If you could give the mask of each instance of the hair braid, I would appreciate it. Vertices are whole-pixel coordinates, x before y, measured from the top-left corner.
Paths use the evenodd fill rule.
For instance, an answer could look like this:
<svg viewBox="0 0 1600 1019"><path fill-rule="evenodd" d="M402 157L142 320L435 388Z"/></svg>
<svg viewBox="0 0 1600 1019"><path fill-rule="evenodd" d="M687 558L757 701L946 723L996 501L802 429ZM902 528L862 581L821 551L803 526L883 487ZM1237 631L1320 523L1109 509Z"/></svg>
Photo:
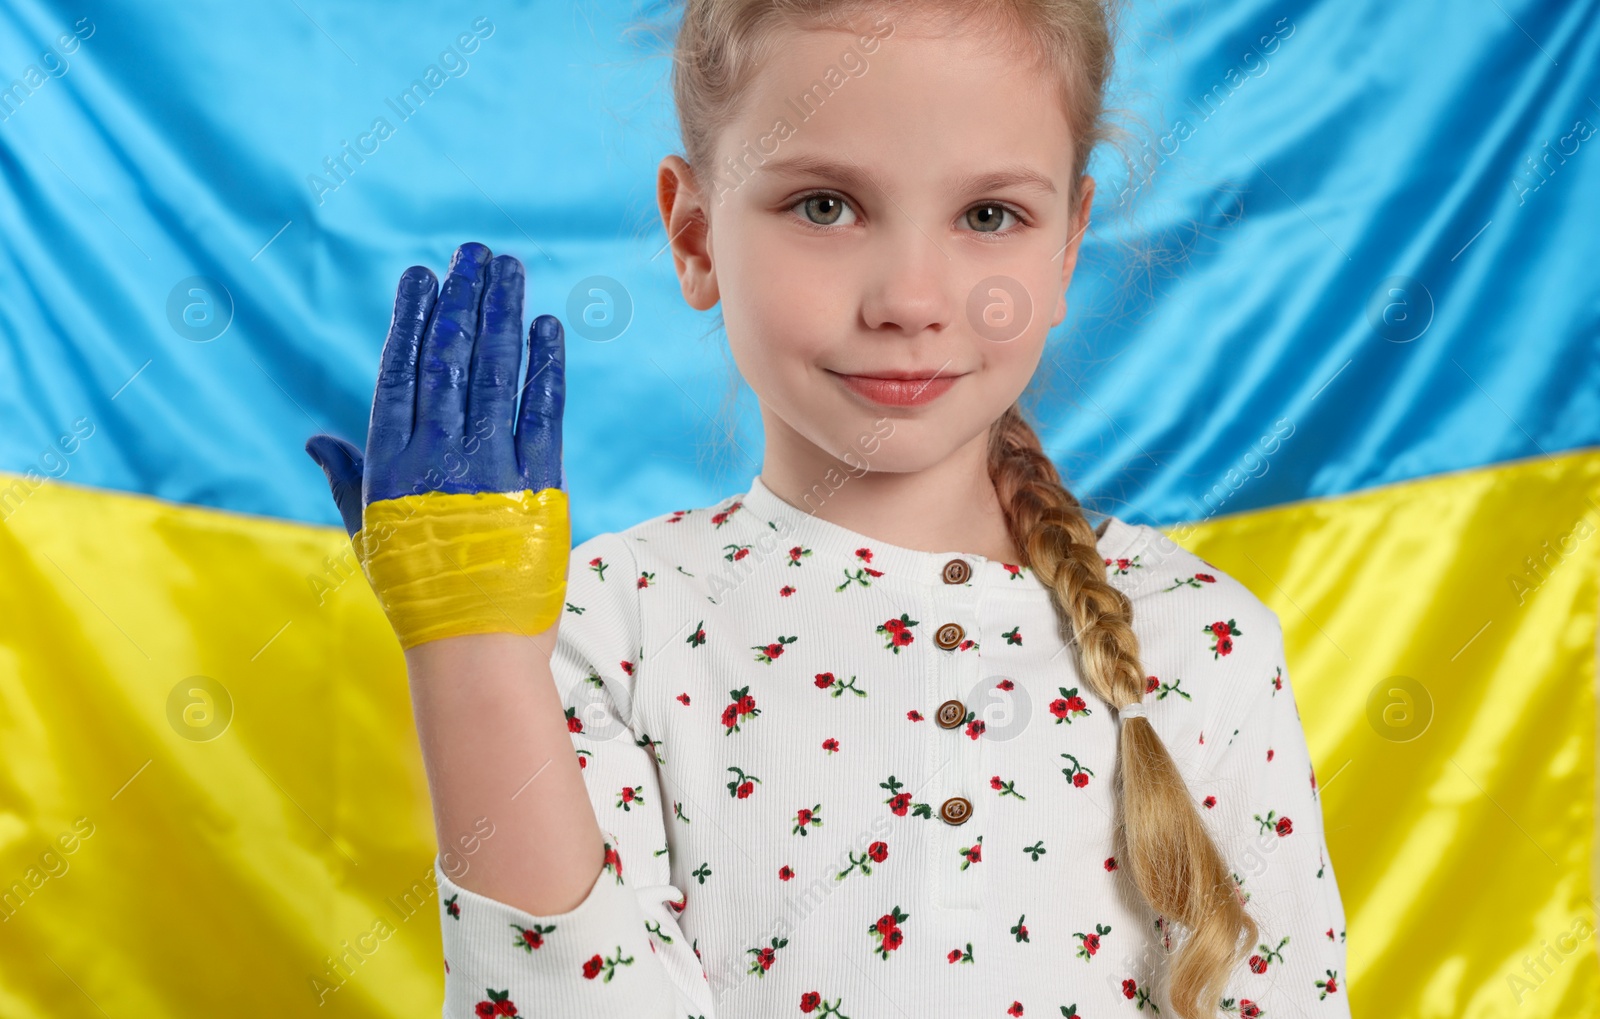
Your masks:
<svg viewBox="0 0 1600 1019"><path fill-rule="evenodd" d="M1121 725L1119 761L1124 859L1137 889L1158 915L1181 924L1189 935L1170 962L1169 1000L1180 1017L1213 1016L1229 971L1260 931L1244 907L1230 870L1210 837L1175 762L1148 718L1134 717ZM1107 703L1118 709L1142 699L1146 688L1129 598L1107 580L1096 536L1077 499L1064 485L1034 431L1015 404L995 423L989 446L989 469L1013 539L1037 577L1048 587L1077 654L1084 682Z"/></svg>

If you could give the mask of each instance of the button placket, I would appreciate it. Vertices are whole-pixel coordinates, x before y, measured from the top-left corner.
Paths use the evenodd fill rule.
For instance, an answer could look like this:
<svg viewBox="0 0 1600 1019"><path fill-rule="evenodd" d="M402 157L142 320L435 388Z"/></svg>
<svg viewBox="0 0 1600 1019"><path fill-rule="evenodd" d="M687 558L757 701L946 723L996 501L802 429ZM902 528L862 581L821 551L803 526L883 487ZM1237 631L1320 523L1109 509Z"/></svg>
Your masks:
<svg viewBox="0 0 1600 1019"><path fill-rule="evenodd" d="M934 905L944 909L977 909L981 903L986 868L981 862L960 870L961 851L975 844L978 836L987 826L980 794L983 790L981 733L976 741L968 735L968 717L972 712L964 698L978 686L979 664L976 652L959 650L961 643L974 634L982 583L962 559L949 560L931 590L930 617L939 621L930 652L935 664L931 670L933 693L941 699L935 714L934 744L940 748L931 766L938 771L927 796L933 809L931 837L928 841Z"/></svg>

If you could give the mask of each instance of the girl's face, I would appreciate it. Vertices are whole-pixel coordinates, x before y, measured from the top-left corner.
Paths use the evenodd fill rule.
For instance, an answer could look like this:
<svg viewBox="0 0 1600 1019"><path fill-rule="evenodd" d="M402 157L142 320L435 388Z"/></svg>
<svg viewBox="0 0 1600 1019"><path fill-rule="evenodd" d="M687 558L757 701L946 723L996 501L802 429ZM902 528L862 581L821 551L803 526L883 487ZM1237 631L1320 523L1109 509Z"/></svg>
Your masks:
<svg viewBox="0 0 1600 1019"><path fill-rule="evenodd" d="M949 34L895 13L858 32L786 29L757 73L740 115L720 135L715 165L694 172L673 155L661 164L661 202L686 300L701 311L720 303L737 368L760 399L770 454L801 458L800 470L813 477L842 461L853 470L919 471L959 454L982 467L989 427L1023 392L1039 363L1047 331L1065 317L1065 296L1094 190L1086 176L1079 204L1069 199L1074 151L1056 85L991 34L972 29ZM908 403L846 377L919 376L906 389L921 392L921 402Z"/></svg>

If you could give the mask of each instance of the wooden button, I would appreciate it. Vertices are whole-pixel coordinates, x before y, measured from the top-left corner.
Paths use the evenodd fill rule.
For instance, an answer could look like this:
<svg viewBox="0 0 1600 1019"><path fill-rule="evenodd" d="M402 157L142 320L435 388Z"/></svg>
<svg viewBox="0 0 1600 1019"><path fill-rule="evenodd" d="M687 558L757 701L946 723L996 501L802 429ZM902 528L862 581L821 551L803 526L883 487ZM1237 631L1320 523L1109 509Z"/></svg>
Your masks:
<svg viewBox="0 0 1600 1019"><path fill-rule="evenodd" d="M943 729L950 729L958 727L965 721L967 710L964 704L960 700L952 699L944 702L940 705L936 713L936 721Z"/></svg>
<svg viewBox="0 0 1600 1019"><path fill-rule="evenodd" d="M940 817L951 825L959 825L969 819L972 807L970 801L962 797L952 797L943 802L940 808Z"/></svg>
<svg viewBox="0 0 1600 1019"><path fill-rule="evenodd" d="M951 560L945 564L942 573L942 578L945 584L965 584L971 577L971 568L967 562L959 558Z"/></svg>
<svg viewBox="0 0 1600 1019"><path fill-rule="evenodd" d="M964 637L964 629L957 623L946 623L939 627L935 635L935 640L939 647L946 650L954 649L961 643Z"/></svg>

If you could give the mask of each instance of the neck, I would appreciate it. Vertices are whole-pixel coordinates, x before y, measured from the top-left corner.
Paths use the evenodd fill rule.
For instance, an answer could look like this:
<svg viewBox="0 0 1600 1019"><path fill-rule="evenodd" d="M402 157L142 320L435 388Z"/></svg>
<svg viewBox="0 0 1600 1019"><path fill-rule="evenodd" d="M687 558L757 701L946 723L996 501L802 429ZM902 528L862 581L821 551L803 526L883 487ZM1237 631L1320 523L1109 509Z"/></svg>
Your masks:
<svg viewBox="0 0 1600 1019"><path fill-rule="evenodd" d="M1000 502L988 474L986 432L938 463L915 471L862 470L860 464L872 458L864 456L853 465L827 454L780 423L775 429L768 414L767 441L761 479L774 494L816 517L893 545L920 551L961 551L1001 562L1020 563L1021 556L1010 536Z"/></svg>

